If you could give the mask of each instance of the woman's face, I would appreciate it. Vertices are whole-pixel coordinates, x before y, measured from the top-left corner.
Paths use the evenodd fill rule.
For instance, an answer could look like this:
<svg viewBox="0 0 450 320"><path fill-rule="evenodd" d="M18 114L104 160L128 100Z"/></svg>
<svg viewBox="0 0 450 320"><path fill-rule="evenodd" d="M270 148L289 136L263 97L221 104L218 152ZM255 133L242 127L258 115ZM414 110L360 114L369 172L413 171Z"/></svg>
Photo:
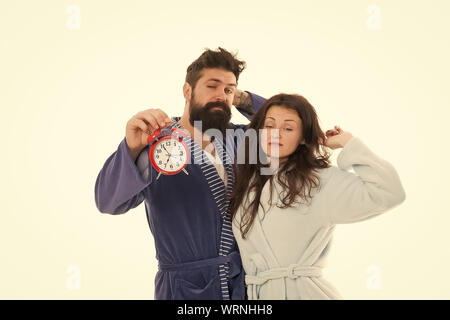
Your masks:
<svg viewBox="0 0 450 320"><path fill-rule="evenodd" d="M296 111L282 106L275 105L270 107L266 114L261 137L262 148L267 155L272 158L279 158L279 162L282 163L286 161L289 155L293 153L300 143L304 143L302 135L302 122Z"/></svg>

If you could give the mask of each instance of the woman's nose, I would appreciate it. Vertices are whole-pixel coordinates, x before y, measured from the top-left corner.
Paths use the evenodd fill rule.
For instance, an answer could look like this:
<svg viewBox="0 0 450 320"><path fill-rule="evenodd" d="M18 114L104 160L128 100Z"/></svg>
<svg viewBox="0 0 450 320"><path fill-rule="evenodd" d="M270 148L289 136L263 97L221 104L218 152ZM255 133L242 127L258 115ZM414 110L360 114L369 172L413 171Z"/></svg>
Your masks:
<svg viewBox="0 0 450 320"><path fill-rule="evenodd" d="M273 138L280 138L281 136L281 130L277 129L274 129L270 130L270 136Z"/></svg>

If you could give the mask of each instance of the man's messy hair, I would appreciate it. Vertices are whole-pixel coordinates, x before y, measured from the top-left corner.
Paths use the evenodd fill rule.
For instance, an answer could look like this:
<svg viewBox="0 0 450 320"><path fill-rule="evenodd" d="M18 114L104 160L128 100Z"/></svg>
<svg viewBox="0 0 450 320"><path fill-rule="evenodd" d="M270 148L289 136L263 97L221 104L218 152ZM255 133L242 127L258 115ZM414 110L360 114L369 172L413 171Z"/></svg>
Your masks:
<svg viewBox="0 0 450 320"><path fill-rule="evenodd" d="M215 51L208 49L205 50L200 57L193 62L191 64L187 69L186 79L185 81L190 84L191 87L194 88L198 80L202 75L202 70L206 68L216 68L221 69L232 72L235 76L237 82L241 72L245 69L246 65L245 61L241 61L236 58L236 54L233 54L224 49L220 47Z"/></svg>

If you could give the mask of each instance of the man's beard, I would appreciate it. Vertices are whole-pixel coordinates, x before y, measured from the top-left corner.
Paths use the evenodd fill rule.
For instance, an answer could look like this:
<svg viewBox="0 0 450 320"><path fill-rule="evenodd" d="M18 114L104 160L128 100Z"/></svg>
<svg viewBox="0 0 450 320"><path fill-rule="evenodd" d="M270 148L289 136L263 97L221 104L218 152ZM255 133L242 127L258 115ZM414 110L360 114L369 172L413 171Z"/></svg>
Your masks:
<svg viewBox="0 0 450 320"><path fill-rule="evenodd" d="M209 129L218 129L224 136L228 125L231 118L231 111L227 104L222 101L210 102L202 106L196 102L194 96L193 96L190 102L190 122L193 127L194 125L194 121L201 121L202 125L202 133ZM211 110L215 107L220 107L221 109Z"/></svg>

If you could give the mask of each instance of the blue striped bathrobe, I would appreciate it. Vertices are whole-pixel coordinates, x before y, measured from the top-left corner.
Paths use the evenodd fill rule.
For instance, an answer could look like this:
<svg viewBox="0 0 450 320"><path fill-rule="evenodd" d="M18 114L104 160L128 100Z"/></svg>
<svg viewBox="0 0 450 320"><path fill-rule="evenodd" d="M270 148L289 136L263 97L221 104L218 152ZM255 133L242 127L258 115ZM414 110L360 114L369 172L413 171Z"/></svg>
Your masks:
<svg viewBox="0 0 450 320"><path fill-rule="evenodd" d="M162 175L156 180L158 173L149 162L148 154L149 146L143 150L135 163L131 157L125 139L122 140L117 149L106 161L97 178L95 186L95 200L100 213L122 214L144 202L148 222L155 241L156 255L159 266L155 281L155 299L196 299L211 300L246 299L243 267L229 219L225 214L235 179L232 162L238 139L213 140L217 153L221 156L226 172L227 185L225 186L216 169L199 145L188 136L185 141L190 149L191 160L186 167L187 176L183 171L175 175ZM251 94L254 110L258 110L264 101L261 97ZM235 125L230 123L229 128L244 132L246 125ZM179 127L178 117L173 117L171 127ZM252 115L242 113L247 117Z"/></svg>

